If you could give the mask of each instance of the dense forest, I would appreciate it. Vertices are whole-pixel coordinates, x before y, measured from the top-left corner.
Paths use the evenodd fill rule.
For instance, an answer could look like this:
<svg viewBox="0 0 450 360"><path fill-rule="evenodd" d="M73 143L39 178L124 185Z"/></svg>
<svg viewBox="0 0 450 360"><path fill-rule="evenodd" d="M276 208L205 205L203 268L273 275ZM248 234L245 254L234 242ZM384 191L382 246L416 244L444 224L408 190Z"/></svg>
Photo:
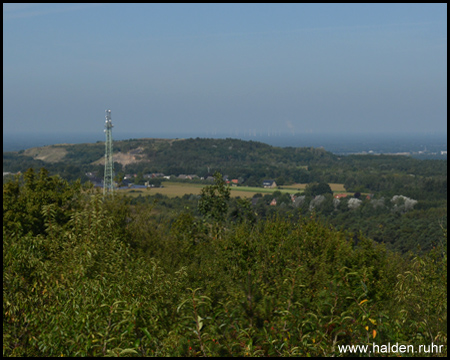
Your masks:
<svg viewBox="0 0 450 360"><path fill-rule="evenodd" d="M340 228L331 222L333 199L321 183L342 181L355 195L339 204L345 210L335 216L338 222L373 211L372 216L418 219L424 213L446 206L446 172L440 163L383 157L338 158L320 149L302 149L288 161L298 161L298 171L308 173L310 185L302 196L320 200L315 208L281 206L267 206L263 195L256 210L248 199L230 199L230 189L219 172L215 173L213 182L202 189L201 195L172 199L161 196L130 198L118 194L104 198L99 190L80 180L70 182L44 169L26 171L3 184L3 356L342 356L342 345L383 345L392 344L413 345L416 352L407 356L447 356L447 234L445 221L428 251L416 254L392 252L384 244L365 236L357 220L351 232ZM276 161L278 149L272 149L268 156L276 160L260 176L283 176L287 183L293 175ZM383 207L361 200L358 191L380 192L387 199L375 198ZM363 351L362 356L390 356L407 355L397 352L370 354ZM437 348L424 347L420 353L419 346L434 344ZM381 238L390 233L379 228ZM409 179L398 192L402 179ZM283 193L270 195L281 199Z"/></svg>

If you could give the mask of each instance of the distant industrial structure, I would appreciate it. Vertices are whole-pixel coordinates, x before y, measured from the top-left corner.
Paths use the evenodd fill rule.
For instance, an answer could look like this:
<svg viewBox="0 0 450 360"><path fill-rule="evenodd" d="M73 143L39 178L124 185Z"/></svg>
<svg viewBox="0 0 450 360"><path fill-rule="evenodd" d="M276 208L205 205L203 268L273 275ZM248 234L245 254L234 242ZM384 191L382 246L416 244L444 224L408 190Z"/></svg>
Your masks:
<svg viewBox="0 0 450 360"><path fill-rule="evenodd" d="M105 129L104 131L106 135L105 150L105 169L104 173L103 194L105 195L110 193L112 194L114 190L113 175L114 177L113 161L112 138L112 131L113 125L111 119L111 110L105 110L106 114Z"/></svg>

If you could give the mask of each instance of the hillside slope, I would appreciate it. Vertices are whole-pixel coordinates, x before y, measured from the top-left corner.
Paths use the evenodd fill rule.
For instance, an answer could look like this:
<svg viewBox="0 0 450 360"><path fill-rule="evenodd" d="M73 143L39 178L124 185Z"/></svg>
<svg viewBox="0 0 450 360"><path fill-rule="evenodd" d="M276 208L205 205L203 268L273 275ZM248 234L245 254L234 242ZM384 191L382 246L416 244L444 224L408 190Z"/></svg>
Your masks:
<svg viewBox="0 0 450 360"><path fill-rule="evenodd" d="M295 169L305 173L309 164L319 161L323 164L331 164L337 160L336 156L322 149L306 148L280 148L257 142L232 139L198 139L134 139L114 142L114 161L119 165L118 170L133 172L162 172L168 174L178 175L184 173L196 174L200 176L206 175L215 171L231 172L230 176L246 178L251 176L262 177L273 177L283 175L282 169ZM14 158L18 161L40 161L46 164L54 164L58 163L77 166L92 167L104 164L104 143L98 142L94 144L68 144L54 145L29 149L23 152L4 154L4 171L11 171L11 169L5 170L5 164L10 158Z"/></svg>
<svg viewBox="0 0 450 360"><path fill-rule="evenodd" d="M447 162L443 160L420 160L403 156L377 155L353 156L337 156L321 148L303 147L276 147L258 142L233 139L211 139L198 138L194 139L133 139L122 141L114 141L115 173L163 173L167 175L194 174L201 176L207 176L217 171L253 186L260 186L263 179L277 179L277 184L321 182L334 183L345 183L347 191L376 192L387 190L397 193L404 188L403 195L430 199L430 193L434 193L433 198L446 196ZM34 148L19 152L7 152L3 154L3 171L10 172L25 171L28 167L38 168L44 166L52 173L57 173L69 179L83 178L85 172L97 172L100 178L103 174L104 142L98 142L93 144L65 144ZM418 192L417 187L424 190Z"/></svg>

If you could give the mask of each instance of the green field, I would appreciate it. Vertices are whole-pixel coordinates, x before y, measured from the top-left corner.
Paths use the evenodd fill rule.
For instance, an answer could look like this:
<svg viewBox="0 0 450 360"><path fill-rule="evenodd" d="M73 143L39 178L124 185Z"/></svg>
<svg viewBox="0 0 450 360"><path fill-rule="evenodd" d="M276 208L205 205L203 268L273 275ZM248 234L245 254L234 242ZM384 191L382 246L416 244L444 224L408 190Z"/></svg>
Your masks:
<svg viewBox="0 0 450 360"><path fill-rule="evenodd" d="M197 195L201 193L201 189L207 185L201 184L172 182L168 181L162 183L164 187L162 188L136 189L119 190L122 192L132 196L161 194L170 197L180 197L186 194L192 194ZM293 194L299 192L303 192L307 184L294 184L292 185L283 186L279 189L273 189L256 187L236 186L231 186L231 196L234 197L252 198L256 193L267 194L271 194L275 191L279 191L283 193L288 193ZM330 184L331 189L335 192L346 192L342 184Z"/></svg>
<svg viewBox="0 0 450 360"><path fill-rule="evenodd" d="M305 189L308 184L304 183L303 184L299 183L295 184L282 186L283 189L286 189L302 191ZM344 189L344 184L332 183L330 183L328 184L333 192L346 192L345 187Z"/></svg>

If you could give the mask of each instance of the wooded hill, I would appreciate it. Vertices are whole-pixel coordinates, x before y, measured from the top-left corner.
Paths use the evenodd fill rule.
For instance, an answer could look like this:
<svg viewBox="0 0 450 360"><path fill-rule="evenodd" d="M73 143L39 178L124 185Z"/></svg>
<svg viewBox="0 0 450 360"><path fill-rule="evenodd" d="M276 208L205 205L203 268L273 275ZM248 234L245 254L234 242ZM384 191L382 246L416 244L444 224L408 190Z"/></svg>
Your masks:
<svg viewBox="0 0 450 360"><path fill-rule="evenodd" d="M203 139L198 138L177 140L153 139L134 139L114 142L115 173L163 173L167 175L194 174L205 177L217 171L232 178L240 178L247 186L261 186L263 179L277 179L277 184L321 182L332 183L344 183L347 191L369 192L390 191L392 195L400 193L415 199L441 199L447 197L447 160L419 160L403 156L375 155L353 156L337 156L320 148L309 148L275 147L259 142L230 139ZM104 142L92 144L54 145L17 152L3 152L3 171L13 172L24 171L31 167L35 169L45 166L51 174L58 174L67 179L87 181L85 172L96 172L101 179L103 175Z"/></svg>

